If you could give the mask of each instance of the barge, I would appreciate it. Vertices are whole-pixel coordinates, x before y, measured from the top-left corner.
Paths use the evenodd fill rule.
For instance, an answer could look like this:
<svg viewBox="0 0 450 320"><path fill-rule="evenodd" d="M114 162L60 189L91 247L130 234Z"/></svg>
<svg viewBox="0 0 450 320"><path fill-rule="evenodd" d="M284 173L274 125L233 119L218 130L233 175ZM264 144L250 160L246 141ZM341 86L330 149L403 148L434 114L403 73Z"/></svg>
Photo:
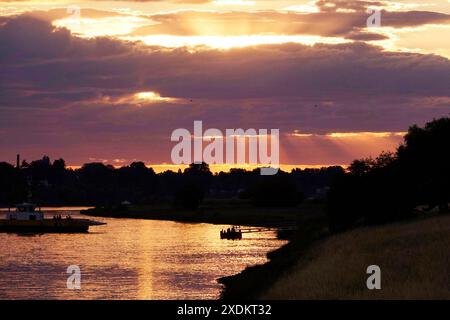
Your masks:
<svg viewBox="0 0 450 320"><path fill-rule="evenodd" d="M105 225L106 223L85 219L78 219L73 218L69 215L63 218L61 215L54 215L53 218L45 218L44 213L40 210L36 210L36 205L28 203L24 203L16 206L16 210L6 212L6 219L0 219L0 232L29 233L71 233L88 232L90 226L94 226Z"/></svg>

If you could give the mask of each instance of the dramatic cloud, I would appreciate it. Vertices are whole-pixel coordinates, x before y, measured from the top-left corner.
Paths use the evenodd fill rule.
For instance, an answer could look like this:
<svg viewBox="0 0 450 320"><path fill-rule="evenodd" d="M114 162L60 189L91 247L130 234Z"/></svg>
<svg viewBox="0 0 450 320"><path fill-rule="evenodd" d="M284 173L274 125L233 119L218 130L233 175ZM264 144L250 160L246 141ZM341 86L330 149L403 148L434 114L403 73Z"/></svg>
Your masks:
<svg viewBox="0 0 450 320"><path fill-rule="evenodd" d="M132 34L142 36L146 35L165 34L186 36L199 35L243 35L266 34L338 36L350 36L356 32L366 28L366 21L369 15L364 11L354 12L342 12L330 11L314 13L278 12L273 11L267 12L207 12L189 11L161 14L156 14L149 16L154 23L136 29ZM450 15L440 13L415 11L407 12L390 12L382 11L382 27L410 27L428 24L450 24Z"/></svg>
<svg viewBox="0 0 450 320"><path fill-rule="evenodd" d="M84 39L74 37L65 29L56 29L44 21L23 16L11 19L0 27L0 149L14 154L24 149L33 156L43 152L67 158L74 164L86 161L90 157L105 159L139 158L153 163L170 161L170 133L177 128L191 128L194 120L204 120L205 127L228 128L279 128L284 136L282 142L284 162L340 163L361 155L358 151L327 133L368 131L379 132L404 131L410 123L427 121L432 117L448 114L450 97L450 60L438 56L384 51L380 48L360 43L306 46L297 44L267 45L227 50L197 50L160 48L106 38ZM308 142L308 155L294 157L306 145L292 132L323 135ZM371 149L374 153L386 145L392 146L398 143L399 137L374 136L373 139L395 139Z"/></svg>
<svg viewBox="0 0 450 320"><path fill-rule="evenodd" d="M148 14L131 14L105 11L86 8L81 8L79 20L75 21L73 16L64 8L30 12L26 15L39 19L53 22L57 25L66 27L75 32L89 37L101 35L116 35L127 36L127 39L146 40L153 36L153 41L145 41L152 44L166 44L170 42L178 42L176 38L165 39L169 37L197 37L197 41L202 43L201 36L207 45L209 37L218 37L259 36L272 37L268 43L277 43L272 38L276 37L303 36L313 36L362 41L373 41L386 40L392 37L398 39L398 34L391 31L404 28L415 28L427 25L440 25L450 27L450 15L444 13L424 11L381 11L381 28L367 28L367 21L369 15L366 8L373 7L385 8L387 3L394 4L393 2L361 1L342 1L338 0L330 1L320 0L315 3L319 11L310 13L291 11L262 10L252 11L201 11L187 10ZM293 41L297 42L302 40L287 38L283 42Z"/></svg>
<svg viewBox="0 0 450 320"><path fill-rule="evenodd" d="M40 10L28 12L24 13L23 16L27 16L41 20L51 22L56 20L65 18L69 18L73 16L74 10L69 8L77 8L74 6L70 7L62 8L58 8L47 10ZM111 11L98 10L89 8L80 8L80 18L82 13L82 18L97 19L112 17L117 17L126 16L126 15Z"/></svg>

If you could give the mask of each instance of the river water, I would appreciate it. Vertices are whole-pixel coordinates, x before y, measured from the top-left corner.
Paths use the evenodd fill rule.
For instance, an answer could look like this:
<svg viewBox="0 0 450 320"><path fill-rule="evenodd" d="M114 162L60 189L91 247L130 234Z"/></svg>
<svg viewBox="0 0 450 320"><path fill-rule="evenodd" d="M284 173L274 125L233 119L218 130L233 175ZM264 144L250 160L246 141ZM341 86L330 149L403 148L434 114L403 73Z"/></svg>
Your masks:
<svg viewBox="0 0 450 320"><path fill-rule="evenodd" d="M222 286L217 282L217 278L238 273L248 266L267 262L266 253L284 245L285 241L277 240L275 233L245 233L242 240L220 240L219 231L230 226L221 225L181 223L165 221L129 219L91 218L108 224L91 227L88 234L56 234L24 235L0 233L0 299L218 299ZM81 289L67 289L68 266L79 266L81 273ZM75 218L81 216L74 214Z"/></svg>

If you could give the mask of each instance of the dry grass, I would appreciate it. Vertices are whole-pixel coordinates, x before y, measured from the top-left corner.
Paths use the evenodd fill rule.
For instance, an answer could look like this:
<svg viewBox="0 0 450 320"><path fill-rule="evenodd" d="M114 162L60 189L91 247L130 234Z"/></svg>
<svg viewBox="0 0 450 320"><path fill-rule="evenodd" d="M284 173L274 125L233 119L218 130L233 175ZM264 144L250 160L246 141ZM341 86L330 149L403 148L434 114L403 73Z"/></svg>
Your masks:
<svg viewBox="0 0 450 320"><path fill-rule="evenodd" d="M450 299L450 216L438 216L406 223L401 223L378 227L362 228L345 233L333 236L312 247L292 269L263 294L261 298L268 299ZM381 290L368 290L366 286L367 275L366 267L373 264L379 265L381 269Z"/></svg>

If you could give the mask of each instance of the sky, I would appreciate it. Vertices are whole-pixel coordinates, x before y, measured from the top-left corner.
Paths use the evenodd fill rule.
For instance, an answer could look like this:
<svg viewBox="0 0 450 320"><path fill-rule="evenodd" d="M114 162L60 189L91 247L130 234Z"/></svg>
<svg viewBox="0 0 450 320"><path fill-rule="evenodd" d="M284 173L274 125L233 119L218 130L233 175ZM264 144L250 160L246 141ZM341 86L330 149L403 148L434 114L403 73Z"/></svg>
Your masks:
<svg viewBox="0 0 450 320"><path fill-rule="evenodd" d="M88 162L102 162L118 166L141 160L160 169L173 168L170 155L175 143L169 139L173 130L183 128L193 131L194 120L202 120L204 129L280 129L280 162L287 168L298 166L346 165L354 159L375 156L383 151L394 151L411 124L421 125L435 118L448 115L450 110L450 0L347 1L341 0L247 0L51 1L0 1L0 161L14 162L17 152L25 159L32 160L48 155L53 159L63 157L68 165L79 166ZM379 20L369 20L378 14Z"/></svg>

